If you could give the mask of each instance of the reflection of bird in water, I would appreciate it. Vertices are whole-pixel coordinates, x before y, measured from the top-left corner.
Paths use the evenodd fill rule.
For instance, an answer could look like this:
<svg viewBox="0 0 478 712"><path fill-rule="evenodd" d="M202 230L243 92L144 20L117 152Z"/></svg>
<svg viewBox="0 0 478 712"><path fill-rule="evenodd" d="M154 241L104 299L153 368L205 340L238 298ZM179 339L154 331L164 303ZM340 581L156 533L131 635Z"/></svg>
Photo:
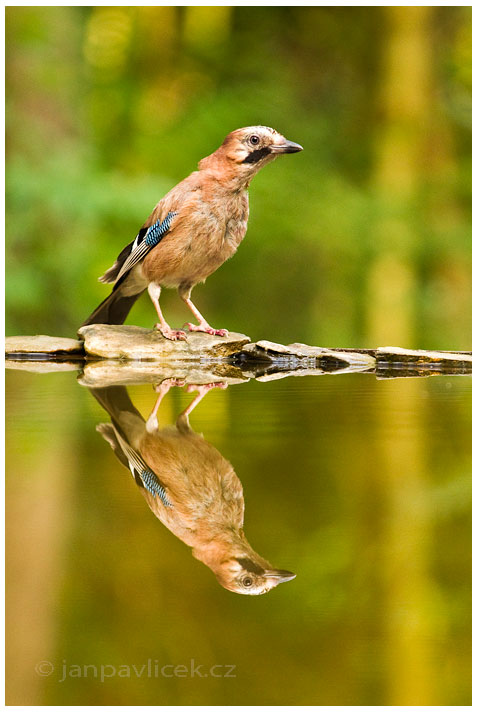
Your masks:
<svg viewBox="0 0 478 712"><path fill-rule="evenodd" d="M189 415L206 393L217 384L189 387L188 390L197 390L198 394L192 402L179 416L175 426L158 428L157 412L162 399L172 385L184 385L171 379L163 382L157 389L159 395L153 411L146 422L132 404L125 387L119 386L90 390L111 417L111 424L100 424L97 429L110 444L121 463L130 469L151 510L171 532L193 549L194 556L211 568L222 586L234 592L245 594L263 594L279 584L295 577L290 571L276 570L252 549L243 532L244 503L242 486L230 463L209 443L189 426Z"/></svg>

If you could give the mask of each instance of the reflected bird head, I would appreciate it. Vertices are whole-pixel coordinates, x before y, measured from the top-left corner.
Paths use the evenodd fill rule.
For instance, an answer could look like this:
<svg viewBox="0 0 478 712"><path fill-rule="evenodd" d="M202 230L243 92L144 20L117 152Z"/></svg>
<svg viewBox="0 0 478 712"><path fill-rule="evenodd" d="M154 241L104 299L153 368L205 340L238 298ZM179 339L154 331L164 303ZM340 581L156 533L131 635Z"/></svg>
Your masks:
<svg viewBox="0 0 478 712"><path fill-rule="evenodd" d="M219 569L215 571L218 580L223 587L233 592L248 595L260 595L266 593L274 588L279 584L294 579L296 575L290 571L275 569L266 561L253 552L244 557L235 557L222 562Z"/></svg>

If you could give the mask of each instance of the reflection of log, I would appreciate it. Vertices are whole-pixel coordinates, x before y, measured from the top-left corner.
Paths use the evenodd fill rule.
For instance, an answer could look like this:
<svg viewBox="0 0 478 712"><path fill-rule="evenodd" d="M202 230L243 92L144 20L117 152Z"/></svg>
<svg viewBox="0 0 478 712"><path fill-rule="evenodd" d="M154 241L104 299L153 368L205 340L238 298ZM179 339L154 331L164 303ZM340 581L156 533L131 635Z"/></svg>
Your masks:
<svg viewBox="0 0 478 712"><path fill-rule="evenodd" d="M64 371L77 371L81 365L82 361L76 360L66 360L53 358L51 359L40 359L36 360L29 358L14 358L8 357L6 361L6 368L14 370L18 370L37 373L48 373Z"/></svg>
<svg viewBox="0 0 478 712"><path fill-rule="evenodd" d="M249 376L244 374L240 368L232 364L224 363L204 364L185 362L162 364L155 362L127 362L108 360L86 362L82 372L78 379L81 384L88 387L104 387L112 385L125 385L156 384L170 378L181 380L188 384L193 384L197 385L221 382L231 385L249 381Z"/></svg>
<svg viewBox="0 0 478 712"><path fill-rule="evenodd" d="M460 352L450 352L415 350L409 350L396 347L380 347L376 352L377 374L387 378L397 375L406 376L413 376L430 375L434 373L465 374L471 372L472 364L472 353ZM395 370L401 373L394 374Z"/></svg>
<svg viewBox="0 0 478 712"><path fill-rule="evenodd" d="M102 379L109 383L127 383L157 382L170 377L184 379L190 383L203 383L216 381L239 382L253 378L269 380L290 375L315 375L359 371L375 372L380 378L429 375L435 373L461 374L471 372L472 355L467 352L441 352L403 349L395 347L368 349L325 348L296 343L287 346L264 340L252 344L246 335L232 333L227 338L196 333L188 334L186 341L172 342L165 339L157 331L131 326L93 325L82 329L80 333L86 341L41 336L9 337L6 341L7 367L38 371L64 370L68 361L72 368L83 367L83 382L87 385L98 384Z"/></svg>

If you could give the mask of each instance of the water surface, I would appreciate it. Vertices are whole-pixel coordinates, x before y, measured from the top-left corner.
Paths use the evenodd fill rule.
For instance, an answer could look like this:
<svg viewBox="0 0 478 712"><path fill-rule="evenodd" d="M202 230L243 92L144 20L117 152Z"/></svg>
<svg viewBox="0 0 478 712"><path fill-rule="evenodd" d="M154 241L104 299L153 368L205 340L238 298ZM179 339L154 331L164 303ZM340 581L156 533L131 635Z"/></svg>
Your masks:
<svg viewBox="0 0 478 712"><path fill-rule="evenodd" d="M457 376L378 380L371 374L329 375L264 382L253 381L209 392L190 415L190 426L231 464L244 489L246 535L255 551L278 568L293 571L297 577L260 596L239 595L223 589L210 569L191 555L191 550L155 517L134 481L95 427L111 420L89 391L76 381L76 372L41 374L9 370L7 382L7 704L44 704L347 705L470 705L470 378ZM195 395L177 387L165 395L158 411L159 428L170 426ZM133 405L147 418L157 397L150 384L127 388Z"/></svg>

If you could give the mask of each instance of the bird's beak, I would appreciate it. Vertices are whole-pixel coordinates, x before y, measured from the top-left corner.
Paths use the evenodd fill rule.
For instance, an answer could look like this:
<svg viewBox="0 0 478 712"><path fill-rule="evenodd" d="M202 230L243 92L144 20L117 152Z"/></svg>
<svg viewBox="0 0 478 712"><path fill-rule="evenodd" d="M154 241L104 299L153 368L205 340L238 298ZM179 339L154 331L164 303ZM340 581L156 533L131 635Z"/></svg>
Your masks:
<svg viewBox="0 0 478 712"><path fill-rule="evenodd" d="M302 146L294 142L286 140L286 141L280 144L273 144L269 147L272 153L293 153L298 152L303 150Z"/></svg>
<svg viewBox="0 0 478 712"><path fill-rule="evenodd" d="M296 574L286 570L269 570L264 573L264 577L270 579L274 579L275 585L292 580L296 577Z"/></svg>

